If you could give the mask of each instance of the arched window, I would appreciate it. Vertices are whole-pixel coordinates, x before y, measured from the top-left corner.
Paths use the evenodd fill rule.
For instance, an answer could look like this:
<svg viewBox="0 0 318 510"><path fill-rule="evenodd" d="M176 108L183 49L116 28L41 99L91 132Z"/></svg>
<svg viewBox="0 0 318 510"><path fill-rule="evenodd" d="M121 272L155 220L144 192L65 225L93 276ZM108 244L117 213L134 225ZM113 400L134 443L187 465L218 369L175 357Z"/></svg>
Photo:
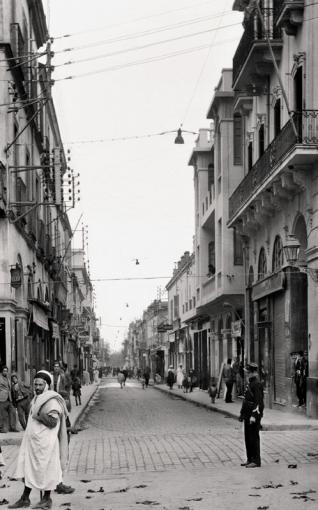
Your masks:
<svg viewBox="0 0 318 510"><path fill-rule="evenodd" d="M264 278L266 276L267 272L267 263L265 251L264 247L262 247L260 251L258 265L258 280L260 280Z"/></svg>
<svg viewBox="0 0 318 510"><path fill-rule="evenodd" d="M278 271L282 266L284 261L283 248L281 237L277 235L274 242L272 268L273 272Z"/></svg>

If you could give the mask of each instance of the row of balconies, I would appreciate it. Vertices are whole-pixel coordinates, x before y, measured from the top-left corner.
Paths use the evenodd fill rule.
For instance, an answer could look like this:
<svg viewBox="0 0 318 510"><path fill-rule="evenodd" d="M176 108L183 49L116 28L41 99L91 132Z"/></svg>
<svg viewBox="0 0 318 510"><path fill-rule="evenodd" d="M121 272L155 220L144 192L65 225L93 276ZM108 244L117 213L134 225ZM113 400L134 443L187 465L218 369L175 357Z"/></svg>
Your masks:
<svg viewBox="0 0 318 510"><path fill-rule="evenodd" d="M268 183L273 181L278 194L278 186L285 187L287 192L294 188L295 192L298 190L294 177L290 183L285 177L285 184L277 184L280 178L279 174L280 170L293 170L297 161L298 166L301 162L308 163L311 149L315 151L318 143L318 110L307 110L293 115L293 120L289 120L275 138L268 146L263 154L254 165L231 196L229 200L229 220L230 224L249 201L254 196L264 187L268 187ZM294 127L296 128L297 136L295 132Z"/></svg>

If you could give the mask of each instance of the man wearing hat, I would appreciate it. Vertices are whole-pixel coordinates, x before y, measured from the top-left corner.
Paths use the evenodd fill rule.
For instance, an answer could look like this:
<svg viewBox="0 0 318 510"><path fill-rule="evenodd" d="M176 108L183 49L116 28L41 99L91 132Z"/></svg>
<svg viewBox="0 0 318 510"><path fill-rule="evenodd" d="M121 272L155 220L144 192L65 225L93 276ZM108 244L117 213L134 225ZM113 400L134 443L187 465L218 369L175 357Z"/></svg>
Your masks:
<svg viewBox="0 0 318 510"><path fill-rule="evenodd" d="M41 490L41 500L32 508L50 509L52 505L51 493L62 480L62 472L65 468L68 457L68 443L66 422L68 414L64 400L57 392L50 390L52 379L51 373L41 369L35 376L34 383L35 395L31 403L30 413L26 429L19 452L15 477L23 479L25 485L23 494L16 503L9 505L9 508L25 508L31 506L29 497L32 489Z"/></svg>
<svg viewBox="0 0 318 510"><path fill-rule="evenodd" d="M258 375L258 365L255 363L249 363L246 367L245 371L248 373L248 384L245 390L244 397L240 414L239 421L244 421L244 434L247 457L247 461L240 465L250 468L261 467L260 446L260 436L261 420L263 416L264 405L263 388Z"/></svg>

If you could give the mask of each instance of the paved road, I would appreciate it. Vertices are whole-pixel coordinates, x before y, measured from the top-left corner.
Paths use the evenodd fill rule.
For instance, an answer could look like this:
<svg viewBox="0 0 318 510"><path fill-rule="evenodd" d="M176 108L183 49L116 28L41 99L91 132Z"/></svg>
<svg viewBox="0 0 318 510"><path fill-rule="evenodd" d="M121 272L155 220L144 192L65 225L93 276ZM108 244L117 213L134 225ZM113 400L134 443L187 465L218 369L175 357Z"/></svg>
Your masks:
<svg viewBox="0 0 318 510"><path fill-rule="evenodd" d="M73 485L76 491L68 496L53 494L54 507L75 510L149 510L155 506L158 510L230 510L237 508L244 510L298 510L305 505L306 510L317 509L318 493L318 431L269 431L262 434L263 466L259 469L246 469L239 466L244 454L241 423L177 398L172 398L151 388L143 390L137 382L130 382L122 391L117 384L108 380L106 384L102 384L82 424L84 429L77 435L72 435L69 471L65 476L65 482ZM6 458L10 460L10 468L1 482L0 503L5 510L2 497L11 502L15 501L22 491L22 483L8 479L13 472L17 447L6 447ZM36 491L32 491L31 498L33 503L40 499ZM296 469L287 468L289 464L298 464Z"/></svg>
<svg viewBox="0 0 318 510"><path fill-rule="evenodd" d="M139 384L132 380L122 390L117 383L101 386L98 395L83 424L87 429L72 438L72 449L69 470L70 474L80 473L99 474L131 473L137 471L159 471L175 469L197 469L239 465L244 456L242 425L237 421L198 407L177 398L171 398L150 388L142 390ZM318 458L307 454L318 451L318 431L267 431L262 434L262 456L263 464L273 463L278 460L287 463L317 463Z"/></svg>

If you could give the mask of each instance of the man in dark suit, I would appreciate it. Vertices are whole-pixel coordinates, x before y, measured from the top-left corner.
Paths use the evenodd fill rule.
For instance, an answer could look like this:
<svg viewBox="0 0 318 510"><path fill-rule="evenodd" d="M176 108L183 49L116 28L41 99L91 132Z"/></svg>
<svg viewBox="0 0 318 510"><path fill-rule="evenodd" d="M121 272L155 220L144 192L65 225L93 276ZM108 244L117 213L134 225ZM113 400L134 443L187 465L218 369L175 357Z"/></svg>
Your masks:
<svg viewBox="0 0 318 510"><path fill-rule="evenodd" d="M248 383L244 395L239 420L244 422L244 433L247 459L248 460L240 465L250 468L261 467L260 444L260 438L261 420L263 416L264 405L263 386L259 379L257 363L249 363L245 369L248 373Z"/></svg>

